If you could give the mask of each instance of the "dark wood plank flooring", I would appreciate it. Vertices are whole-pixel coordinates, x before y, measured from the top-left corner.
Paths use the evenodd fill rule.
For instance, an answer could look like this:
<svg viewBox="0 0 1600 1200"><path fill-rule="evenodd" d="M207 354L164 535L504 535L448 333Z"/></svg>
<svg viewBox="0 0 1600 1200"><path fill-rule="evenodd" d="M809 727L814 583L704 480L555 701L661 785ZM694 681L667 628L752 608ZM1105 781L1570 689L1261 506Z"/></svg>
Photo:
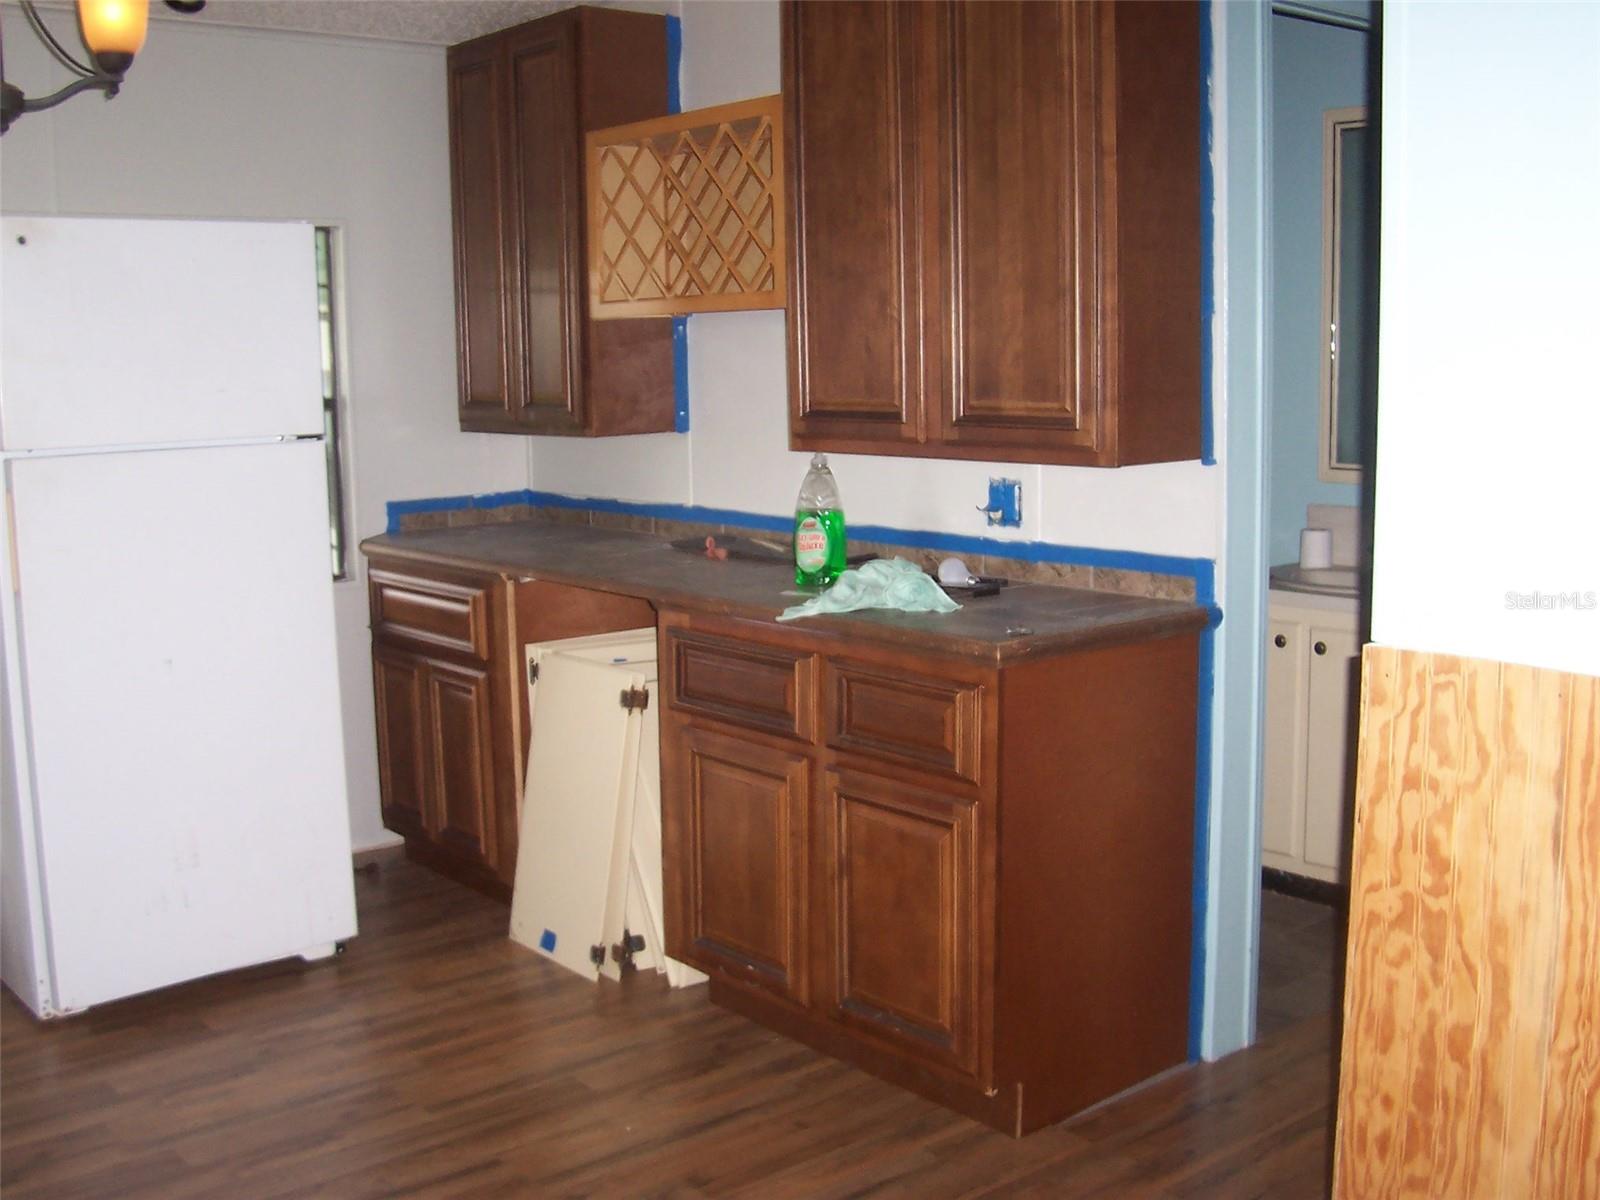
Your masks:
<svg viewBox="0 0 1600 1200"><path fill-rule="evenodd" d="M1262 895L1257 1018L1257 1036L1265 1038L1315 1016L1342 1008L1343 971L1347 921L1344 909L1264 889Z"/></svg>
<svg viewBox="0 0 1600 1200"><path fill-rule="evenodd" d="M706 1004L703 988L673 993L654 978L593 986L508 942L505 908L401 860L357 877L362 932L342 958L323 965L279 964L189 984L40 1026L8 993L0 1004L0 1182L6 1200L46 1197L206 1198L619 1196L902 1197L1309 1198L1327 1195L1332 1097L1332 1028L1327 1014L1302 1019L1222 1063L1185 1067L1117 1101L1019 1143Z"/></svg>

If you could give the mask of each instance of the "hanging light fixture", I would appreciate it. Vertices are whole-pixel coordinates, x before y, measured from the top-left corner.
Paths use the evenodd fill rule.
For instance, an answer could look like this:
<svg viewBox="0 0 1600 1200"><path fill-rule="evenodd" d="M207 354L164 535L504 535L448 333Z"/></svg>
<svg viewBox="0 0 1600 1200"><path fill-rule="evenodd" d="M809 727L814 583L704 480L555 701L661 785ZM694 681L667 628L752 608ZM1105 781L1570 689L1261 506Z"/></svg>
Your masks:
<svg viewBox="0 0 1600 1200"><path fill-rule="evenodd" d="M95 90L103 92L108 99L117 94L127 70L144 43L148 19L149 0L76 0L76 11L79 36L89 61L81 62L55 37L37 11L33 0L18 0L29 25L54 58L78 77L60 89L39 99L26 98L18 87L0 78L0 135L7 131L19 115L52 107L81 92ZM177 12L192 13L204 8L204 0L165 0ZM0 58L0 76L4 59Z"/></svg>

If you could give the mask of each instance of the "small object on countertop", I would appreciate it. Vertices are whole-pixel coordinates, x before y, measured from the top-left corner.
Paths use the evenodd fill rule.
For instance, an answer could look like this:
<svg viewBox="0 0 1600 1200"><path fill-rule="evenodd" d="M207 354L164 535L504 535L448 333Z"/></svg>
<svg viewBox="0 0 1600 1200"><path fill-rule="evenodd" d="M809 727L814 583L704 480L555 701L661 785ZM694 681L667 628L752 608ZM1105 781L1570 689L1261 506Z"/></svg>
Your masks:
<svg viewBox="0 0 1600 1200"><path fill-rule="evenodd" d="M942 560L938 567L938 582L947 594L956 590L963 591L970 599L998 594L999 589L1009 583L1005 578L980 576L972 573L962 558L952 556Z"/></svg>
<svg viewBox="0 0 1600 1200"><path fill-rule="evenodd" d="M717 547L715 536L706 536L705 541L705 557L724 562L730 554L727 549Z"/></svg>
<svg viewBox="0 0 1600 1200"><path fill-rule="evenodd" d="M1328 528L1302 528L1300 536L1300 566L1304 569L1326 569L1332 567L1332 532Z"/></svg>
<svg viewBox="0 0 1600 1200"><path fill-rule="evenodd" d="M915 564L901 558L872 560L861 567L845 570L828 590L798 605L787 609L776 619L783 621L809 616L869 609L889 609L902 611L948 613L962 607L944 593L930 576Z"/></svg>
<svg viewBox="0 0 1600 1200"><path fill-rule="evenodd" d="M816 452L811 459L810 469L804 479L796 503L793 547L796 585L803 587L829 587L847 567L845 519L837 487L824 454Z"/></svg>
<svg viewBox="0 0 1600 1200"><path fill-rule="evenodd" d="M972 585L977 579L963 559L952 556L943 559L938 566L938 580L942 585L963 587Z"/></svg>

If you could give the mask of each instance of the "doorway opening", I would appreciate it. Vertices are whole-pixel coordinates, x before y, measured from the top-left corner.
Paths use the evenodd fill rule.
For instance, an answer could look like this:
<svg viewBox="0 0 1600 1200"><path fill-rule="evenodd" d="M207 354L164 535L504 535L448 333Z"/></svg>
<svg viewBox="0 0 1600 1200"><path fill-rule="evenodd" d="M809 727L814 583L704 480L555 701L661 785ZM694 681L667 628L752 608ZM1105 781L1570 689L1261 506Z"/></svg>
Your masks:
<svg viewBox="0 0 1600 1200"><path fill-rule="evenodd" d="M1281 0L1273 5L1268 38L1265 492L1266 588L1260 830L1262 867L1256 1021L1258 1039L1341 1005L1360 650L1368 633L1372 452L1375 435L1379 156L1379 5L1362 3L1310 4Z"/></svg>

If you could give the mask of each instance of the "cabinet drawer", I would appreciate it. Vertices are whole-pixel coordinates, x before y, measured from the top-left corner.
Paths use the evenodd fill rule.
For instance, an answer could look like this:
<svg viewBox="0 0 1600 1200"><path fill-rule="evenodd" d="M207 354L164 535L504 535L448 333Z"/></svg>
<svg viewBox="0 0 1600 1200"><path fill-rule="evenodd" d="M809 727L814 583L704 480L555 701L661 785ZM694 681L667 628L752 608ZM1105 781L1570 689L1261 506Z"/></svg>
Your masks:
<svg viewBox="0 0 1600 1200"><path fill-rule="evenodd" d="M976 783L980 781L983 688L979 684L892 673L849 662L827 663L827 743L834 749L858 752Z"/></svg>
<svg viewBox="0 0 1600 1200"><path fill-rule="evenodd" d="M711 716L730 723L807 741L813 738L814 658L810 654L763 645L671 630L668 636L672 683L668 702L678 710Z"/></svg>
<svg viewBox="0 0 1600 1200"><path fill-rule="evenodd" d="M487 593L484 587L409 576L375 568L369 570L369 601L373 633L388 639L406 641L455 651L486 662L489 655L488 640Z"/></svg>

